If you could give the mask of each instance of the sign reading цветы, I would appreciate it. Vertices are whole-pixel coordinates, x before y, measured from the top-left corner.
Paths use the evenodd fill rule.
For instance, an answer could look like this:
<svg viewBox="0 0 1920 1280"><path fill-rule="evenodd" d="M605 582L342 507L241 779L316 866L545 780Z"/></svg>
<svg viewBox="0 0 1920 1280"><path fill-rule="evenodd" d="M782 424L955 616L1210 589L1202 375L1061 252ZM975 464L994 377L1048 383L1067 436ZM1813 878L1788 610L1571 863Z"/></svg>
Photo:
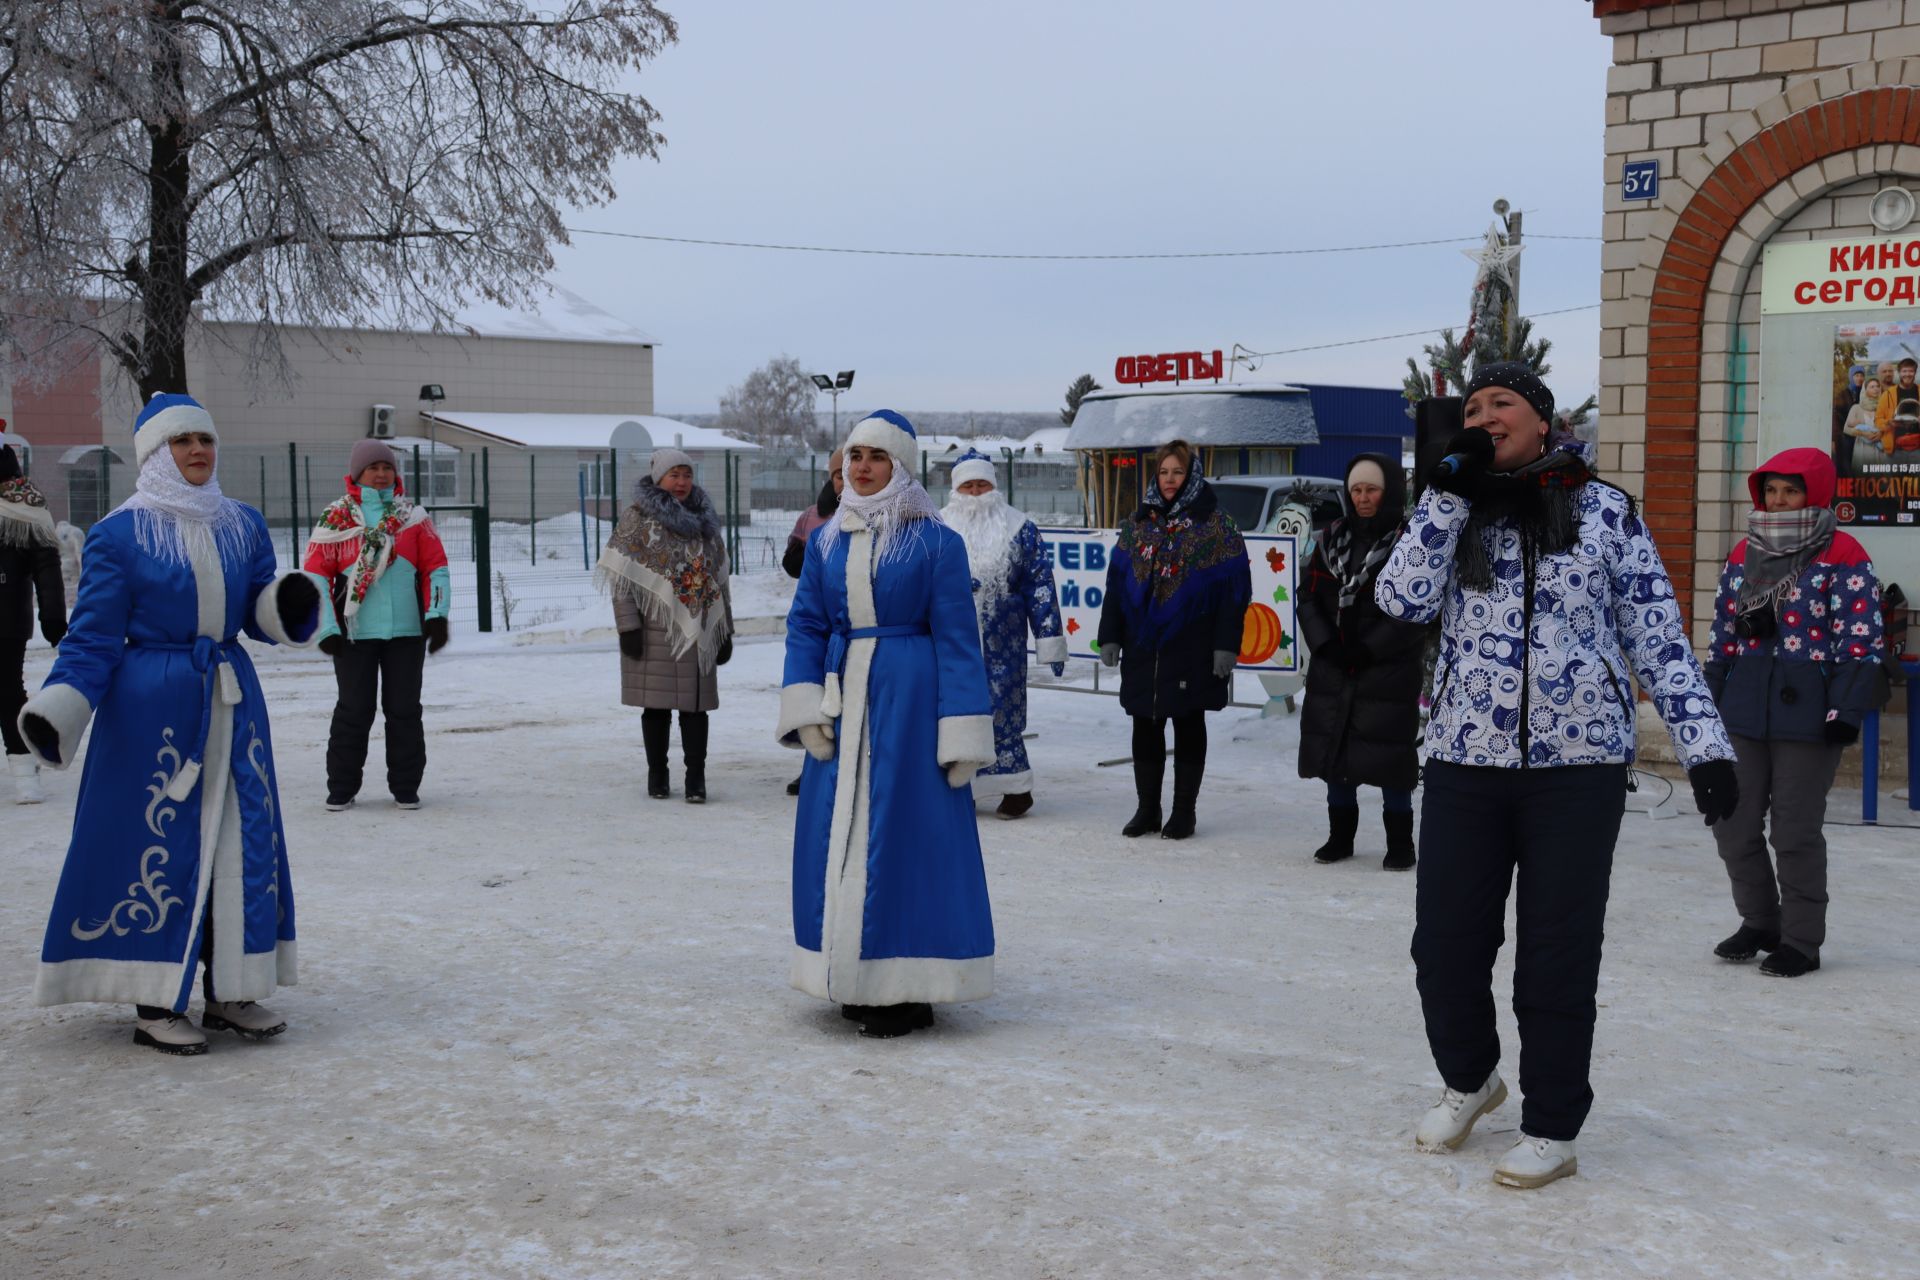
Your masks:
<svg viewBox="0 0 1920 1280"><path fill-rule="evenodd" d="M1783 315L1836 311L1853 311L1920 306L1920 237L1875 237L1862 239L1769 244L1763 252L1762 314Z"/></svg>

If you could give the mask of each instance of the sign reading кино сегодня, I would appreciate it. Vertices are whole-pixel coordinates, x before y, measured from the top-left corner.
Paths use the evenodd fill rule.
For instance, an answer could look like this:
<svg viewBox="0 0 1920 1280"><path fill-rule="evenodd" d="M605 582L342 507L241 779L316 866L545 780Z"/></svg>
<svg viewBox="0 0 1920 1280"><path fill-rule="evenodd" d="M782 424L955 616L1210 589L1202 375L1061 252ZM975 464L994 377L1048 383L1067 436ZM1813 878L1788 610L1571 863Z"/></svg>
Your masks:
<svg viewBox="0 0 1920 1280"><path fill-rule="evenodd" d="M1867 239L1768 244L1763 257L1762 312L1771 315L1920 306L1920 237L1875 237Z"/></svg>

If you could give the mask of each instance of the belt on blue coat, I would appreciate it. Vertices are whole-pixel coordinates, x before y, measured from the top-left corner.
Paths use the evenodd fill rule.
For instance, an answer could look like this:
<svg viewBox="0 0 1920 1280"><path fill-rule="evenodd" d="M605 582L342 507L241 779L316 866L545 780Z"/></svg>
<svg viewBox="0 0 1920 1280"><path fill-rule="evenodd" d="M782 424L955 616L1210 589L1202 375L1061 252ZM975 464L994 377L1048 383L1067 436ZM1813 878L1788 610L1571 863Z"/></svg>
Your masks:
<svg viewBox="0 0 1920 1280"><path fill-rule="evenodd" d="M862 639L874 639L920 635L930 635L930 629L926 622L888 626L876 626L833 631L829 636L825 666L826 672L843 673L847 650L852 641Z"/></svg>
<svg viewBox="0 0 1920 1280"><path fill-rule="evenodd" d="M190 643L140 641L131 643L130 647L188 654L194 669L202 675L201 718L191 751L166 789L167 798L182 803L192 792L200 776L205 748L209 736L216 688L224 705L236 705L240 700L238 683L230 662L231 655L241 650L238 640L226 641L200 636Z"/></svg>

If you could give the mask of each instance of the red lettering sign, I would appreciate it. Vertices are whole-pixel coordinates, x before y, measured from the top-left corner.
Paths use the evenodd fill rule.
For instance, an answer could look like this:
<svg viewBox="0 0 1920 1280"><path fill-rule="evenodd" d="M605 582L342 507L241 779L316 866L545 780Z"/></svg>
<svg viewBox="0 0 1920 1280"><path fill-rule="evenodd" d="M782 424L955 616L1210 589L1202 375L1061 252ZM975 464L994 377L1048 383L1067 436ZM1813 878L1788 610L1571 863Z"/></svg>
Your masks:
<svg viewBox="0 0 1920 1280"><path fill-rule="evenodd" d="M1216 380L1223 376L1224 362L1223 351L1216 349L1210 353L1197 351L1119 357L1116 361L1114 375L1116 382L1127 384L1142 384L1156 382L1180 382L1210 378Z"/></svg>

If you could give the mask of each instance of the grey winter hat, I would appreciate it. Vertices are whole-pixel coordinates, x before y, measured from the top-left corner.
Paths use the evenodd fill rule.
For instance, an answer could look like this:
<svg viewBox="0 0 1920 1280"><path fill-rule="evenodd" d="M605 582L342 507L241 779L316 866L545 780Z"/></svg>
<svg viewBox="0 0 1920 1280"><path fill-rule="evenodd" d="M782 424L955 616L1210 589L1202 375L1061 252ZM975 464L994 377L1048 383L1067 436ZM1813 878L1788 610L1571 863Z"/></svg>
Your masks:
<svg viewBox="0 0 1920 1280"><path fill-rule="evenodd" d="M1464 394L1468 399L1477 391L1489 386L1498 386L1514 391L1529 403L1542 420L1550 424L1553 419L1555 405L1552 393L1527 364L1517 361L1507 361L1484 365L1477 369Z"/></svg>
<svg viewBox="0 0 1920 1280"><path fill-rule="evenodd" d="M385 443L375 438L363 438L356 443L351 451L348 472L349 478L357 484L362 473L370 466L383 462L398 469L398 464L392 449Z"/></svg>
<svg viewBox="0 0 1920 1280"><path fill-rule="evenodd" d="M654 450L650 460L650 477L658 485L673 467L685 466L690 472L694 470L694 463L690 456L682 450L671 447L662 447Z"/></svg>

